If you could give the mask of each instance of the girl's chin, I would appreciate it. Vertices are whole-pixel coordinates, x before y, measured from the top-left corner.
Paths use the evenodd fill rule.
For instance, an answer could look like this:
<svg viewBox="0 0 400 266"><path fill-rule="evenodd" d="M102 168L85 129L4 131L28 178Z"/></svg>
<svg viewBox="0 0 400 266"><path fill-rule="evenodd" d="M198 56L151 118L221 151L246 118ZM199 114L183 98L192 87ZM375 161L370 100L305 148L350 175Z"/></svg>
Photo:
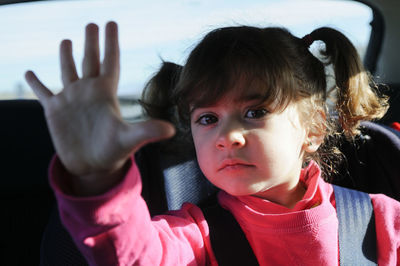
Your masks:
<svg viewBox="0 0 400 266"><path fill-rule="evenodd" d="M210 182L220 189L233 196L243 196L256 195L260 193L262 194L268 190L268 184L266 184L266 181L254 174L242 173L239 171L230 171L230 174L224 173L225 174L218 173L211 178L207 178Z"/></svg>
<svg viewBox="0 0 400 266"><path fill-rule="evenodd" d="M227 189L220 188L229 194L233 196L256 196L261 193L261 195L264 191L263 190L259 190L250 187L248 188L242 189L244 188L236 189L233 188Z"/></svg>

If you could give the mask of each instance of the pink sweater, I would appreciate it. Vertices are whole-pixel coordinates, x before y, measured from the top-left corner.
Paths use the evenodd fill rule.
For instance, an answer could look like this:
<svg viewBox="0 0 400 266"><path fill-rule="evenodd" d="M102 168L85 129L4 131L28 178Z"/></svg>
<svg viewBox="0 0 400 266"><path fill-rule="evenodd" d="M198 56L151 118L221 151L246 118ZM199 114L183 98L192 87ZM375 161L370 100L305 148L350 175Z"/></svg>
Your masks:
<svg viewBox="0 0 400 266"><path fill-rule="evenodd" d="M50 170L50 180L58 201L61 218L77 245L91 265L217 265L210 243L208 226L201 211L196 205L185 203L180 210L151 218L145 202L140 195L141 189L140 173L132 159L132 166L122 182L104 194L94 197L79 198L68 195L65 173L60 163L57 159L52 162ZM223 192L219 192L218 199L223 207L231 211L243 230L258 260L261 265L338 265L338 223L336 215L334 194L332 186L321 179L319 167L313 162L301 173L301 181L306 185L307 190L303 198L292 210L262 199L250 196L235 197ZM400 254L400 203L381 194L371 195L375 215L379 265L400 265L398 261Z"/></svg>

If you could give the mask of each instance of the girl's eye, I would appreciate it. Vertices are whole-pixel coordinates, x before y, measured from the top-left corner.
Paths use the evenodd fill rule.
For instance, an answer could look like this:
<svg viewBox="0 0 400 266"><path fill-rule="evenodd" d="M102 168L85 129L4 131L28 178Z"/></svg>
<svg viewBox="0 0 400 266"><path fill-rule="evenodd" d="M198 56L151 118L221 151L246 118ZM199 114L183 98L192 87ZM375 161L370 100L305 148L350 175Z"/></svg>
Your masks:
<svg viewBox="0 0 400 266"><path fill-rule="evenodd" d="M200 116L198 120L195 122L202 125L208 125L216 123L218 120L216 116L209 114L204 115Z"/></svg>
<svg viewBox="0 0 400 266"><path fill-rule="evenodd" d="M262 108L263 109L251 109L246 112L245 116L246 118L250 118L254 119L261 118L268 114L268 111L266 109Z"/></svg>

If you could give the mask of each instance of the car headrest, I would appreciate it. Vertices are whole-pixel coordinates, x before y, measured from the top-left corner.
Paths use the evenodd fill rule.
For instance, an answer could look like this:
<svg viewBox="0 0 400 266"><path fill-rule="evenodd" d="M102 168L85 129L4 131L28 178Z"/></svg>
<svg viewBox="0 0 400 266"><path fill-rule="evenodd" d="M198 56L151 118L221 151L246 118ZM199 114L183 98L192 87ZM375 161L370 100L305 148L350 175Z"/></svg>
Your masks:
<svg viewBox="0 0 400 266"><path fill-rule="evenodd" d="M345 141L340 148L346 158L341 167L337 176L334 177L333 183L370 193L383 193L400 201L400 132L380 124L369 122L361 122L361 137L357 139L353 142Z"/></svg>

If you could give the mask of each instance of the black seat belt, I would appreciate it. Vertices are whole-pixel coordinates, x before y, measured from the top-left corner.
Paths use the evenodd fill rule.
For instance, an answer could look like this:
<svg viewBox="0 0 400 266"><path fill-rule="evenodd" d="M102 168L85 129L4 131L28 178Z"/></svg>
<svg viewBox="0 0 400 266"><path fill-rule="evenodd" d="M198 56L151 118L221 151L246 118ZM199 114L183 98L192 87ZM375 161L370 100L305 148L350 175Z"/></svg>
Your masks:
<svg viewBox="0 0 400 266"><path fill-rule="evenodd" d="M251 247L244 233L241 229L238 223L231 213L220 206L217 201L216 194L208 202L202 210L209 227L209 231L212 248L213 250L219 265L225 266L257 266L259 265Z"/></svg>
<svg viewBox="0 0 400 266"><path fill-rule="evenodd" d="M339 224L339 245L340 265L377 265L375 223L372 204L369 195L366 193L334 185L336 207ZM214 202L201 208L207 221L210 232L210 237L213 250L219 264L224 266L247 265L245 266L259 265L255 256L240 226L230 212L222 208L217 202L216 198L209 202Z"/></svg>

